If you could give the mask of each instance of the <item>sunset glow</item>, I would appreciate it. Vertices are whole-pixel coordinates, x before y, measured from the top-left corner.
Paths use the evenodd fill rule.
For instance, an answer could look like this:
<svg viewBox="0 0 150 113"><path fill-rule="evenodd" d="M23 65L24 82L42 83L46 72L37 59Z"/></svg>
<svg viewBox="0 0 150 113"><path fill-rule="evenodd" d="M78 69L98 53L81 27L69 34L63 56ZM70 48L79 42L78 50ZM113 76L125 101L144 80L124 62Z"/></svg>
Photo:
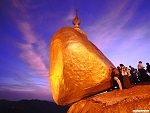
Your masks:
<svg viewBox="0 0 150 113"><path fill-rule="evenodd" d="M79 10L78 15L81 21L80 29L84 31L87 35L88 39L99 48L110 61L117 67L121 63L128 67L130 65L136 68L139 61L142 60L144 67L148 61L150 64L150 55L149 57L150 49L150 0L97 0L93 1L89 0L64 0L66 1L58 0L47 0L43 1L39 0L1 0L0 3L0 71L0 99L20 100L21 99L35 99L52 100L50 85L49 80L49 62L50 41L53 35L61 28L65 26L69 26L74 27L72 21L75 16L75 11L76 7Z"/></svg>

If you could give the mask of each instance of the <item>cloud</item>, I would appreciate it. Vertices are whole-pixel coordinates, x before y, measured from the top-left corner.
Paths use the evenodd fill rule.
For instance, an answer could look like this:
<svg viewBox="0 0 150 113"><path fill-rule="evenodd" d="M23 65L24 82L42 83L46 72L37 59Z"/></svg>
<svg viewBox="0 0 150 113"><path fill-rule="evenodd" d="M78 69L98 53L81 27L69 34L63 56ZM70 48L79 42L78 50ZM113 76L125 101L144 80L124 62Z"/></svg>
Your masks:
<svg viewBox="0 0 150 113"><path fill-rule="evenodd" d="M18 20L18 24L19 28L23 35L24 40L28 42L29 44L36 43L37 43L37 37L36 39L35 35L32 30L32 27L29 22L24 21L20 21L20 23Z"/></svg>
<svg viewBox="0 0 150 113"><path fill-rule="evenodd" d="M48 69L45 63L46 61L49 62L48 59L48 57L46 43L37 36L33 31L31 24L27 23L29 22L23 22L25 21L21 22L21 21L18 23L20 31L23 35L23 40L24 38L25 42L24 44L20 43L18 44L20 48L21 50L22 48L22 53L18 56L22 59L33 69L36 74L39 74L44 76L48 76Z"/></svg>
<svg viewBox="0 0 150 113"><path fill-rule="evenodd" d="M34 83L34 84L30 82L26 82L20 83L22 84L15 82L17 83L10 84L12 85L8 84L2 85L0 87L1 87L0 91L8 91L6 90L13 91L22 91L31 92L35 91L44 90L42 91L50 90L49 87L42 83L37 83L39 82Z"/></svg>
<svg viewBox="0 0 150 113"><path fill-rule="evenodd" d="M14 7L16 7L20 12L23 18L16 18L15 17L18 28L21 33L23 37L23 43L18 43L18 47L22 50L22 53L19 54L19 56L25 63L29 65L29 66L35 74L37 74L43 76L48 76L49 71L48 67L47 62L49 62L49 56L48 52L49 52L47 48L48 48L46 42L39 36L35 33L33 24L30 21L30 16L28 12L27 11L26 7L29 3L29 1L23 2L16 0L11 1L13 2Z"/></svg>
<svg viewBox="0 0 150 113"><path fill-rule="evenodd" d="M71 10L70 11L67 15L68 16L65 16L64 20L68 21L73 20L73 19L75 16L75 11Z"/></svg>
<svg viewBox="0 0 150 113"><path fill-rule="evenodd" d="M125 40L120 38L122 37L121 36L124 31L124 28L123 28L133 16L138 6L138 2L131 3L128 1L122 1L118 3L113 2L113 5L106 8L110 11L104 13L103 16L96 20L94 24L91 26L87 27L87 31L89 32L90 40L92 40L92 42L100 48L104 50L105 49L109 48L112 44L121 39L121 40ZM132 5L129 5L130 4Z"/></svg>
<svg viewBox="0 0 150 113"><path fill-rule="evenodd" d="M53 101L52 95L51 94L49 90L43 90L40 89L36 91L18 91L14 90L14 91L7 90L3 90L3 92L1 89L0 98L1 99L16 100L29 99L35 99L48 100Z"/></svg>

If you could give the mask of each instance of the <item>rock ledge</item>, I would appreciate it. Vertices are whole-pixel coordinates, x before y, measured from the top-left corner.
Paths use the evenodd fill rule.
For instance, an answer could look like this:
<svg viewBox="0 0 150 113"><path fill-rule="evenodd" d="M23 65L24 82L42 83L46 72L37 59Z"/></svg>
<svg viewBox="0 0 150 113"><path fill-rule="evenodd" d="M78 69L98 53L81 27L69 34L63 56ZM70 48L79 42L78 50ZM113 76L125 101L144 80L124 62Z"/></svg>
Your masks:
<svg viewBox="0 0 150 113"><path fill-rule="evenodd" d="M86 98L75 103L69 108L68 113L104 113L133 113L133 110L149 110L150 113L150 84L146 84L148 85L136 85L131 88L122 90L114 90L106 93L94 95L94 96L87 98Z"/></svg>

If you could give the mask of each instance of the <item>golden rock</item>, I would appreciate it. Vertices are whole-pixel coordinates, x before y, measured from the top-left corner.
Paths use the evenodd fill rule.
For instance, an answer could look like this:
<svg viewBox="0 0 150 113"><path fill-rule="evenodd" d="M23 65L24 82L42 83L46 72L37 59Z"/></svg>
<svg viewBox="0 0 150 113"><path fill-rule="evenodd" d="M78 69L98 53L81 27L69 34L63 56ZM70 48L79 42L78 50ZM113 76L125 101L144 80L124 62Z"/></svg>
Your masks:
<svg viewBox="0 0 150 113"><path fill-rule="evenodd" d="M54 101L59 105L66 105L77 101L85 97L90 96L94 94L107 89L111 87L112 85L112 78L111 73L113 68L115 67L107 57L93 44L88 40L86 35L82 30L69 27L62 27L52 38L50 44L50 84Z"/></svg>

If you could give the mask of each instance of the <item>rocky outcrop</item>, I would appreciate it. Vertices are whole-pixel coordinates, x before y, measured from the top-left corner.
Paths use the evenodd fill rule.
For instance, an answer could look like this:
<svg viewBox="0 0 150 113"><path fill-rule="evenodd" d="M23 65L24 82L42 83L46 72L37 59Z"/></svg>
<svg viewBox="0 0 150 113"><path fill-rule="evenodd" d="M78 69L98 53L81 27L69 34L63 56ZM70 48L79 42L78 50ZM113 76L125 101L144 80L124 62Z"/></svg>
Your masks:
<svg viewBox="0 0 150 113"><path fill-rule="evenodd" d="M94 96L81 100L73 104L69 109L67 113L132 113L137 112L137 111L141 113L140 110L144 112L149 113L150 111L150 84L148 85L137 85L131 88L122 90L116 90L101 94L98 94Z"/></svg>
<svg viewBox="0 0 150 113"><path fill-rule="evenodd" d="M93 44L88 40L86 34L78 28L77 30L73 28L69 27L64 27L61 29L52 37L50 45L50 84L54 101L58 104L61 105L66 105L77 101L85 97L92 95L109 88L112 86L112 78L111 73L113 68L115 67L107 57Z"/></svg>

